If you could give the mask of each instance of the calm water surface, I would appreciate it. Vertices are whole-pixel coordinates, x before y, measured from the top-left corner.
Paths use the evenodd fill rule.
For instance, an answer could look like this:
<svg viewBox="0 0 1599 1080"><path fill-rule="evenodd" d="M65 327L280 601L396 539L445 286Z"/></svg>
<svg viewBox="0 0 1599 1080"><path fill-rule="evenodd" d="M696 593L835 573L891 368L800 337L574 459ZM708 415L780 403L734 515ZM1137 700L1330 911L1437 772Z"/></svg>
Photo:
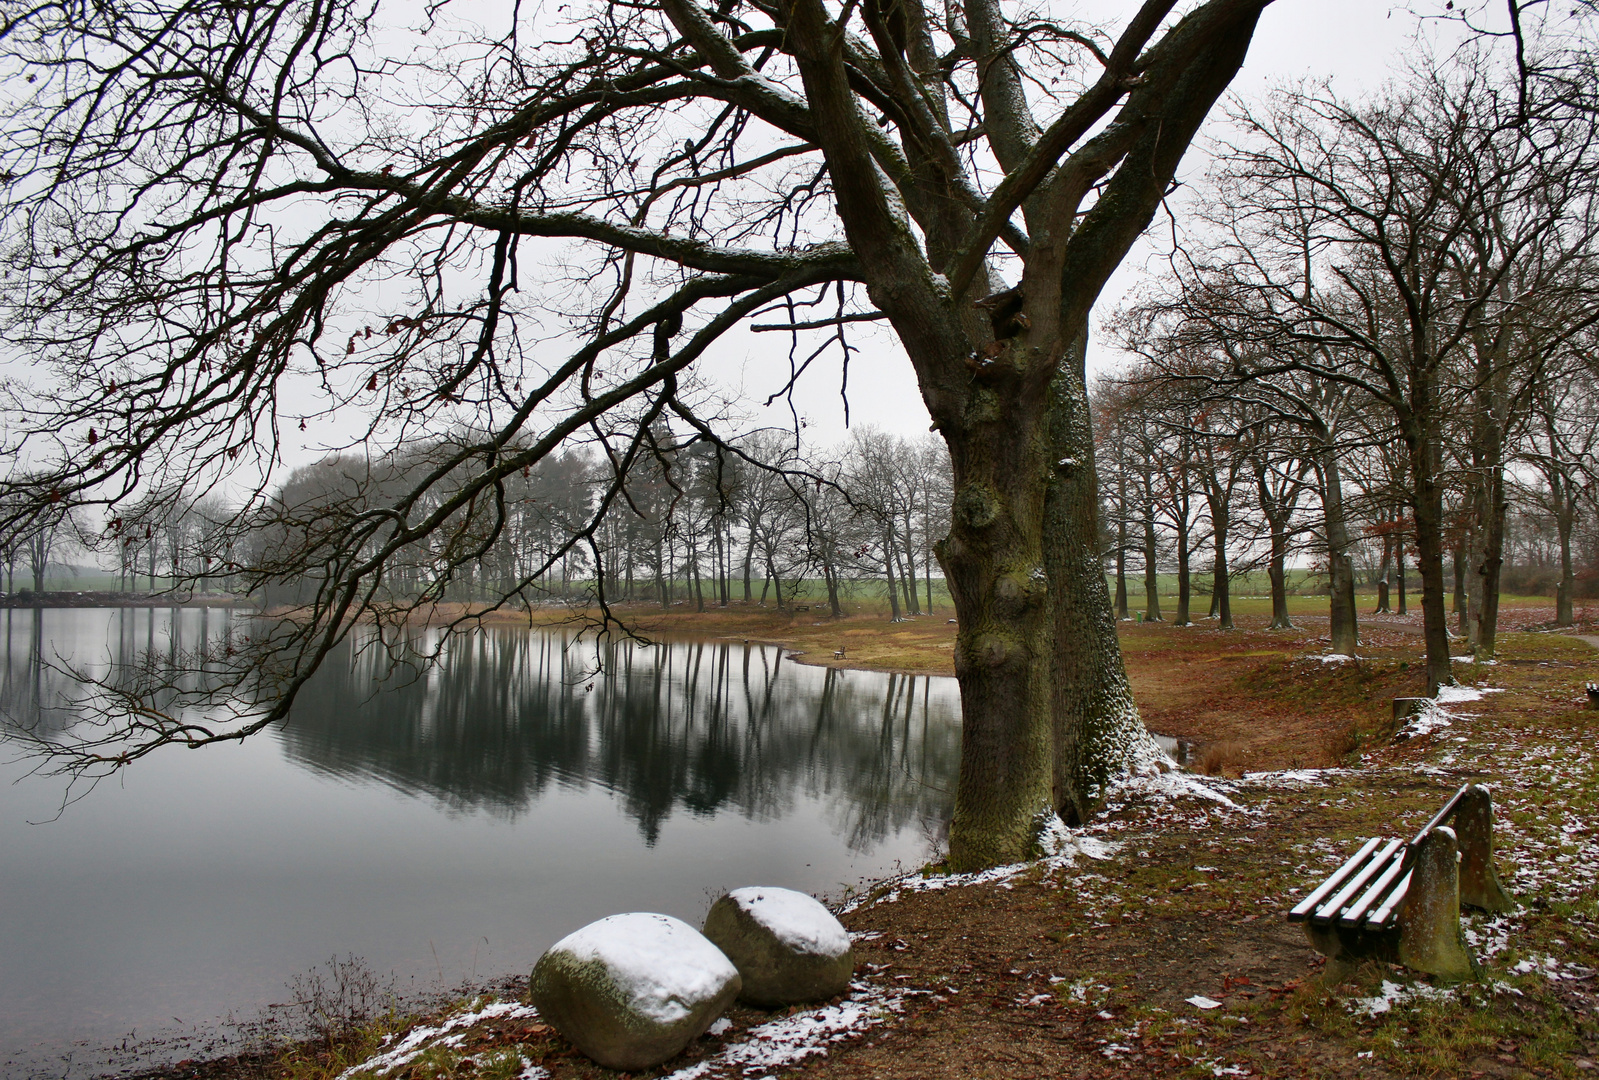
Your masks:
<svg viewBox="0 0 1599 1080"><path fill-rule="evenodd" d="M317 677L287 727L236 745L158 753L63 809L62 781L28 776L11 743L0 739L0 982L0 1059L7 1077L85 1075L107 1062L104 1045L255 1014L285 999L287 981L336 955L354 954L417 993L529 968L546 945L592 919L624 910L659 910L696 923L721 890L756 883L832 893L923 858L951 806L960 737L954 680L829 671L791 663L776 649L715 643L607 647L597 677L595 645L506 628L451 642L439 666L396 678L373 651L345 650ZM1 612L0 714L50 733L67 729L80 718L69 668L99 674L146 656L159 664L245 623L224 610L58 610Z"/></svg>

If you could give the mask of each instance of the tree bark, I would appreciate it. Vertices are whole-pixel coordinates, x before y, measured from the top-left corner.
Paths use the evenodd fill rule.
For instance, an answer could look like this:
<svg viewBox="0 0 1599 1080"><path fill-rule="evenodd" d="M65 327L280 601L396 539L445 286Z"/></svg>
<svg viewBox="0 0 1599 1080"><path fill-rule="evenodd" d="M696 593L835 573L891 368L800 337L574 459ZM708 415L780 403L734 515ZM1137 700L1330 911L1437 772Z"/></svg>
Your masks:
<svg viewBox="0 0 1599 1080"><path fill-rule="evenodd" d="M1177 606L1174 621L1175 626L1191 626L1190 610L1192 589L1190 563L1189 537L1186 519L1186 503L1184 509L1184 520L1179 523L1177 534L1177 573L1178 583Z"/></svg>
<svg viewBox="0 0 1599 1080"><path fill-rule="evenodd" d="M1575 515L1575 505L1569 494L1562 491L1563 486L1552 485L1556 506L1556 523L1559 547L1560 577L1556 592L1556 626L1565 627L1574 625L1574 606L1573 601L1575 582L1572 552L1572 538Z"/></svg>
<svg viewBox="0 0 1599 1080"><path fill-rule="evenodd" d="M1051 807L1053 637L1043 549L1043 517L1048 448L1038 404L1013 400L1002 410L1000 395L984 385L976 387L960 436L948 438L955 481L950 533L936 548L959 615L953 661L962 696L963 744L949 854L951 866L959 870L1016 861L1032 851L1036 816Z"/></svg>
<svg viewBox="0 0 1599 1080"><path fill-rule="evenodd" d="M1083 822L1101 802L1109 778L1119 773L1157 767L1165 757L1142 724L1127 680L1099 551L1098 490L1089 402L1083 383L1086 332L1075 344L1050 388L1048 428L1053 463L1045 499L1044 561L1049 583L1054 650L1052 669L1055 758L1052 788L1052 804L1067 823Z"/></svg>

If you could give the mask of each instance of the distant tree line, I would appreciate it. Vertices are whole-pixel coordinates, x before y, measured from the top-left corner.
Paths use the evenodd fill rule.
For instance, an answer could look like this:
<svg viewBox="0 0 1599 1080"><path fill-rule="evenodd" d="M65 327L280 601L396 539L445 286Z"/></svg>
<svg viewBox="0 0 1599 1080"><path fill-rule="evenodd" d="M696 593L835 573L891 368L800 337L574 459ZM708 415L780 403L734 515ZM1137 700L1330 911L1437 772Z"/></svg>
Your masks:
<svg viewBox="0 0 1599 1080"><path fill-rule="evenodd" d="M892 619L931 612L943 581L932 546L947 529L951 483L947 450L933 437L910 441L872 428L857 429L841 446L801 454L791 434L761 431L728 448L675 433L662 423L651 429L648 451L621 465L600 446L575 445L506 480L492 502L463 506L425 543L389 561L377 599L403 607L434 601L538 602L573 599L691 605L699 610L741 602L789 608L812 587L823 592L828 610L839 617L852 597L887 598ZM459 440L419 442L381 461L340 453L295 470L270 494L244 510L213 493L191 501L181 492L156 492L125 508L90 545L113 556L122 590L253 591L269 608L310 603L326 578L288 569L305 548L383 506L431 470L449 471ZM427 487L443 504L452 492L447 477Z"/></svg>

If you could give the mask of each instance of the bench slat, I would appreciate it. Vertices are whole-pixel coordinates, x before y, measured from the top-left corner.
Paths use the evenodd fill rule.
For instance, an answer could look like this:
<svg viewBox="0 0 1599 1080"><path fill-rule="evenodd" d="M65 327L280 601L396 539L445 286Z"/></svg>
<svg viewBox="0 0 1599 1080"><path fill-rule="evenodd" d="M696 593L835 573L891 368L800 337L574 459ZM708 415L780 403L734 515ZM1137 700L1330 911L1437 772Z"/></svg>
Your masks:
<svg viewBox="0 0 1599 1080"><path fill-rule="evenodd" d="M1399 883L1366 922L1365 929L1373 931L1383 930L1392 925L1397 918L1397 912L1408 891L1412 875L1407 871Z"/></svg>
<svg viewBox="0 0 1599 1080"><path fill-rule="evenodd" d="M1393 856L1403 848L1403 841L1395 839L1387 842L1380 851L1366 862L1364 866L1346 882L1334 896L1319 907L1312 916L1313 921L1324 924L1334 921L1340 913L1371 879L1382 871Z"/></svg>
<svg viewBox="0 0 1599 1080"><path fill-rule="evenodd" d="M1391 860L1387 867L1375 881L1339 918L1340 925L1349 928L1355 927L1365 920L1373 907L1380 905L1388 889L1406 868L1404 855L1408 853L1402 850L1399 855Z"/></svg>
<svg viewBox="0 0 1599 1080"><path fill-rule="evenodd" d="M1369 855L1380 842L1380 838L1371 838L1356 853L1318 887L1291 909L1288 916L1290 922L1303 922L1312 910L1328 895L1350 876L1357 871Z"/></svg>

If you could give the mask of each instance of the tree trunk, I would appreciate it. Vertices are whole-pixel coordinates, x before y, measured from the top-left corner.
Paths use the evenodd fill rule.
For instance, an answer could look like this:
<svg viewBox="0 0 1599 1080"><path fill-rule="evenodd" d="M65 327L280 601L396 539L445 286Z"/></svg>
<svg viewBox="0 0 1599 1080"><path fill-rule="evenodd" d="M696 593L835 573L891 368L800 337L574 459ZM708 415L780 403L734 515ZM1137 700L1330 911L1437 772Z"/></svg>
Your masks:
<svg viewBox="0 0 1599 1080"><path fill-rule="evenodd" d="M1162 621L1158 583L1157 537L1155 527L1153 502L1146 502L1143 517L1146 608L1145 621Z"/></svg>
<svg viewBox="0 0 1599 1080"><path fill-rule="evenodd" d="M1294 629L1289 613L1286 588L1287 521L1280 515L1270 519L1271 545L1268 572L1270 583L1272 614L1270 629Z"/></svg>
<svg viewBox="0 0 1599 1080"><path fill-rule="evenodd" d="M1555 490L1557 503L1556 520L1559 545L1560 577L1556 592L1556 626L1564 627L1574 625L1574 607L1573 600L1575 584L1572 551L1572 537L1575 514L1575 503L1569 496L1562 498L1561 491Z"/></svg>
<svg viewBox="0 0 1599 1080"><path fill-rule="evenodd" d="M917 570L914 558L914 550L910 520L908 515L903 519L904 529L903 549L904 559L902 582L905 590L907 614L918 617L921 613L917 592Z"/></svg>
<svg viewBox="0 0 1599 1080"><path fill-rule="evenodd" d="M1116 583L1114 617L1117 621L1129 619L1128 596L1126 576L1126 554L1127 540L1126 517L1126 488L1125 479L1119 475L1118 480L1117 509L1117 535L1115 557L1115 567Z"/></svg>
<svg viewBox="0 0 1599 1080"><path fill-rule="evenodd" d="M1481 479L1484 515L1478 526L1479 541L1473 560L1473 576L1476 582L1471 639L1476 660L1493 659L1496 643L1497 620L1508 502L1505 492L1503 465L1496 464L1500 456L1496 426L1490 438L1487 456L1490 462Z"/></svg>
<svg viewBox="0 0 1599 1080"><path fill-rule="evenodd" d="M1319 465L1322 481L1322 498L1326 541L1328 550L1330 647L1334 654L1355 655L1358 647L1357 614L1352 563L1349 553L1350 543L1341 486L1341 468L1330 432L1322 432Z"/></svg>
<svg viewBox="0 0 1599 1080"><path fill-rule="evenodd" d="M1395 573L1396 603L1396 613L1400 616L1404 616L1408 613L1407 606L1405 564L1405 543L1402 535L1396 546Z"/></svg>
<svg viewBox="0 0 1599 1080"><path fill-rule="evenodd" d="M1404 426L1412 478L1416 529L1418 573L1421 578L1425 652L1425 673L1429 696L1436 696L1439 687L1454 683L1450 665L1444 573L1443 514L1443 488L1440 477L1436 422L1424 417L1410 418Z"/></svg>
<svg viewBox="0 0 1599 1080"><path fill-rule="evenodd" d="M1212 615L1219 620L1219 628L1229 630L1234 628L1230 612L1230 575L1227 559L1227 542L1230 525L1230 510L1227 504L1227 494L1211 481L1207 491L1207 499L1211 513L1214 551L1213 556Z"/></svg>
<svg viewBox="0 0 1599 1080"><path fill-rule="evenodd" d="M896 556L891 530L885 528L882 535L882 541L884 549L884 567L886 578L887 593L891 608L891 621L898 624L903 618L900 610L894 567Z"/></svg>
<svg viewBox="0 0 1599 1080"><path fill-rule="evenodd" d="M1036 816L1051 807L1053 635L1042 541L1045 479L1048 461L1037 403L1013 398L1003 410L998 392L979 386L958 430L945 430L955 480L950 534L935 548L959 615L953 659L962 699L962 753L949 845L950 866L958 871L1018 861L1032 853Z"/></svg>
<svg viewBox="0 0 1599 1080"><path fill-rule="evenodd" d="M783 584L776 566L772 553L768 552L766 557L767 569L774 591L777 610L781 612L785 610L785 600L783 592ZM763 602L764 600L764 587L763 589Z"/></svg>
<svg viewBox="0 0 1599 1080"><path fill-rule="evenodd" d="M755 528L752 524L750 528L749 537L743 562L743 573L744 603L749 604L753 601L752 586L752 567L753 555L756 541ZM764 600L764 585L763 587L763 602Z"/></svg>
<svg viewBox="0 0 1599 1080"><path fill-rule="evenodd" d="M824 575L826 582L830 611L832 618L841 618L843 614L839 597L837 568L828 560L823 563Z"/></svg>
<svg viewBox="0 0 1599 1080"><path fill-rule="evenodd" d="M1091 420L1083 379L1086 333L1075 344L1050 388L1049 459L1053 463L1044 506L1043 556L1048 580L1054 643L1052 673L1054 749L1052 804L1067 823L1083 822L1102 801L1107 781L1114 775L1155 767L1166 759L1139 716L1125 671L1099 549L1098 494Z"/></svg>
<svg viewBox="0 0 1599 1080"><path fill-rule="evenodd" d="M1392 536L1385 532L1383 536L1383 542L1378 581L1378 599L1374 614L1390 613L1389 589L1389 569L1392 552ZM1382 525L1387 525L1386 517L1378 519Z"/></svg>
<svg viewBox="0 0 1599 1080"><path fill-rule="evenodd" d="M1191 580L1189 540L1185 505L1184 510L1184 520L1178 523L1177 538L1177 567L1178 589L1177 605L1174 626L1190 626Z"/></svg>

